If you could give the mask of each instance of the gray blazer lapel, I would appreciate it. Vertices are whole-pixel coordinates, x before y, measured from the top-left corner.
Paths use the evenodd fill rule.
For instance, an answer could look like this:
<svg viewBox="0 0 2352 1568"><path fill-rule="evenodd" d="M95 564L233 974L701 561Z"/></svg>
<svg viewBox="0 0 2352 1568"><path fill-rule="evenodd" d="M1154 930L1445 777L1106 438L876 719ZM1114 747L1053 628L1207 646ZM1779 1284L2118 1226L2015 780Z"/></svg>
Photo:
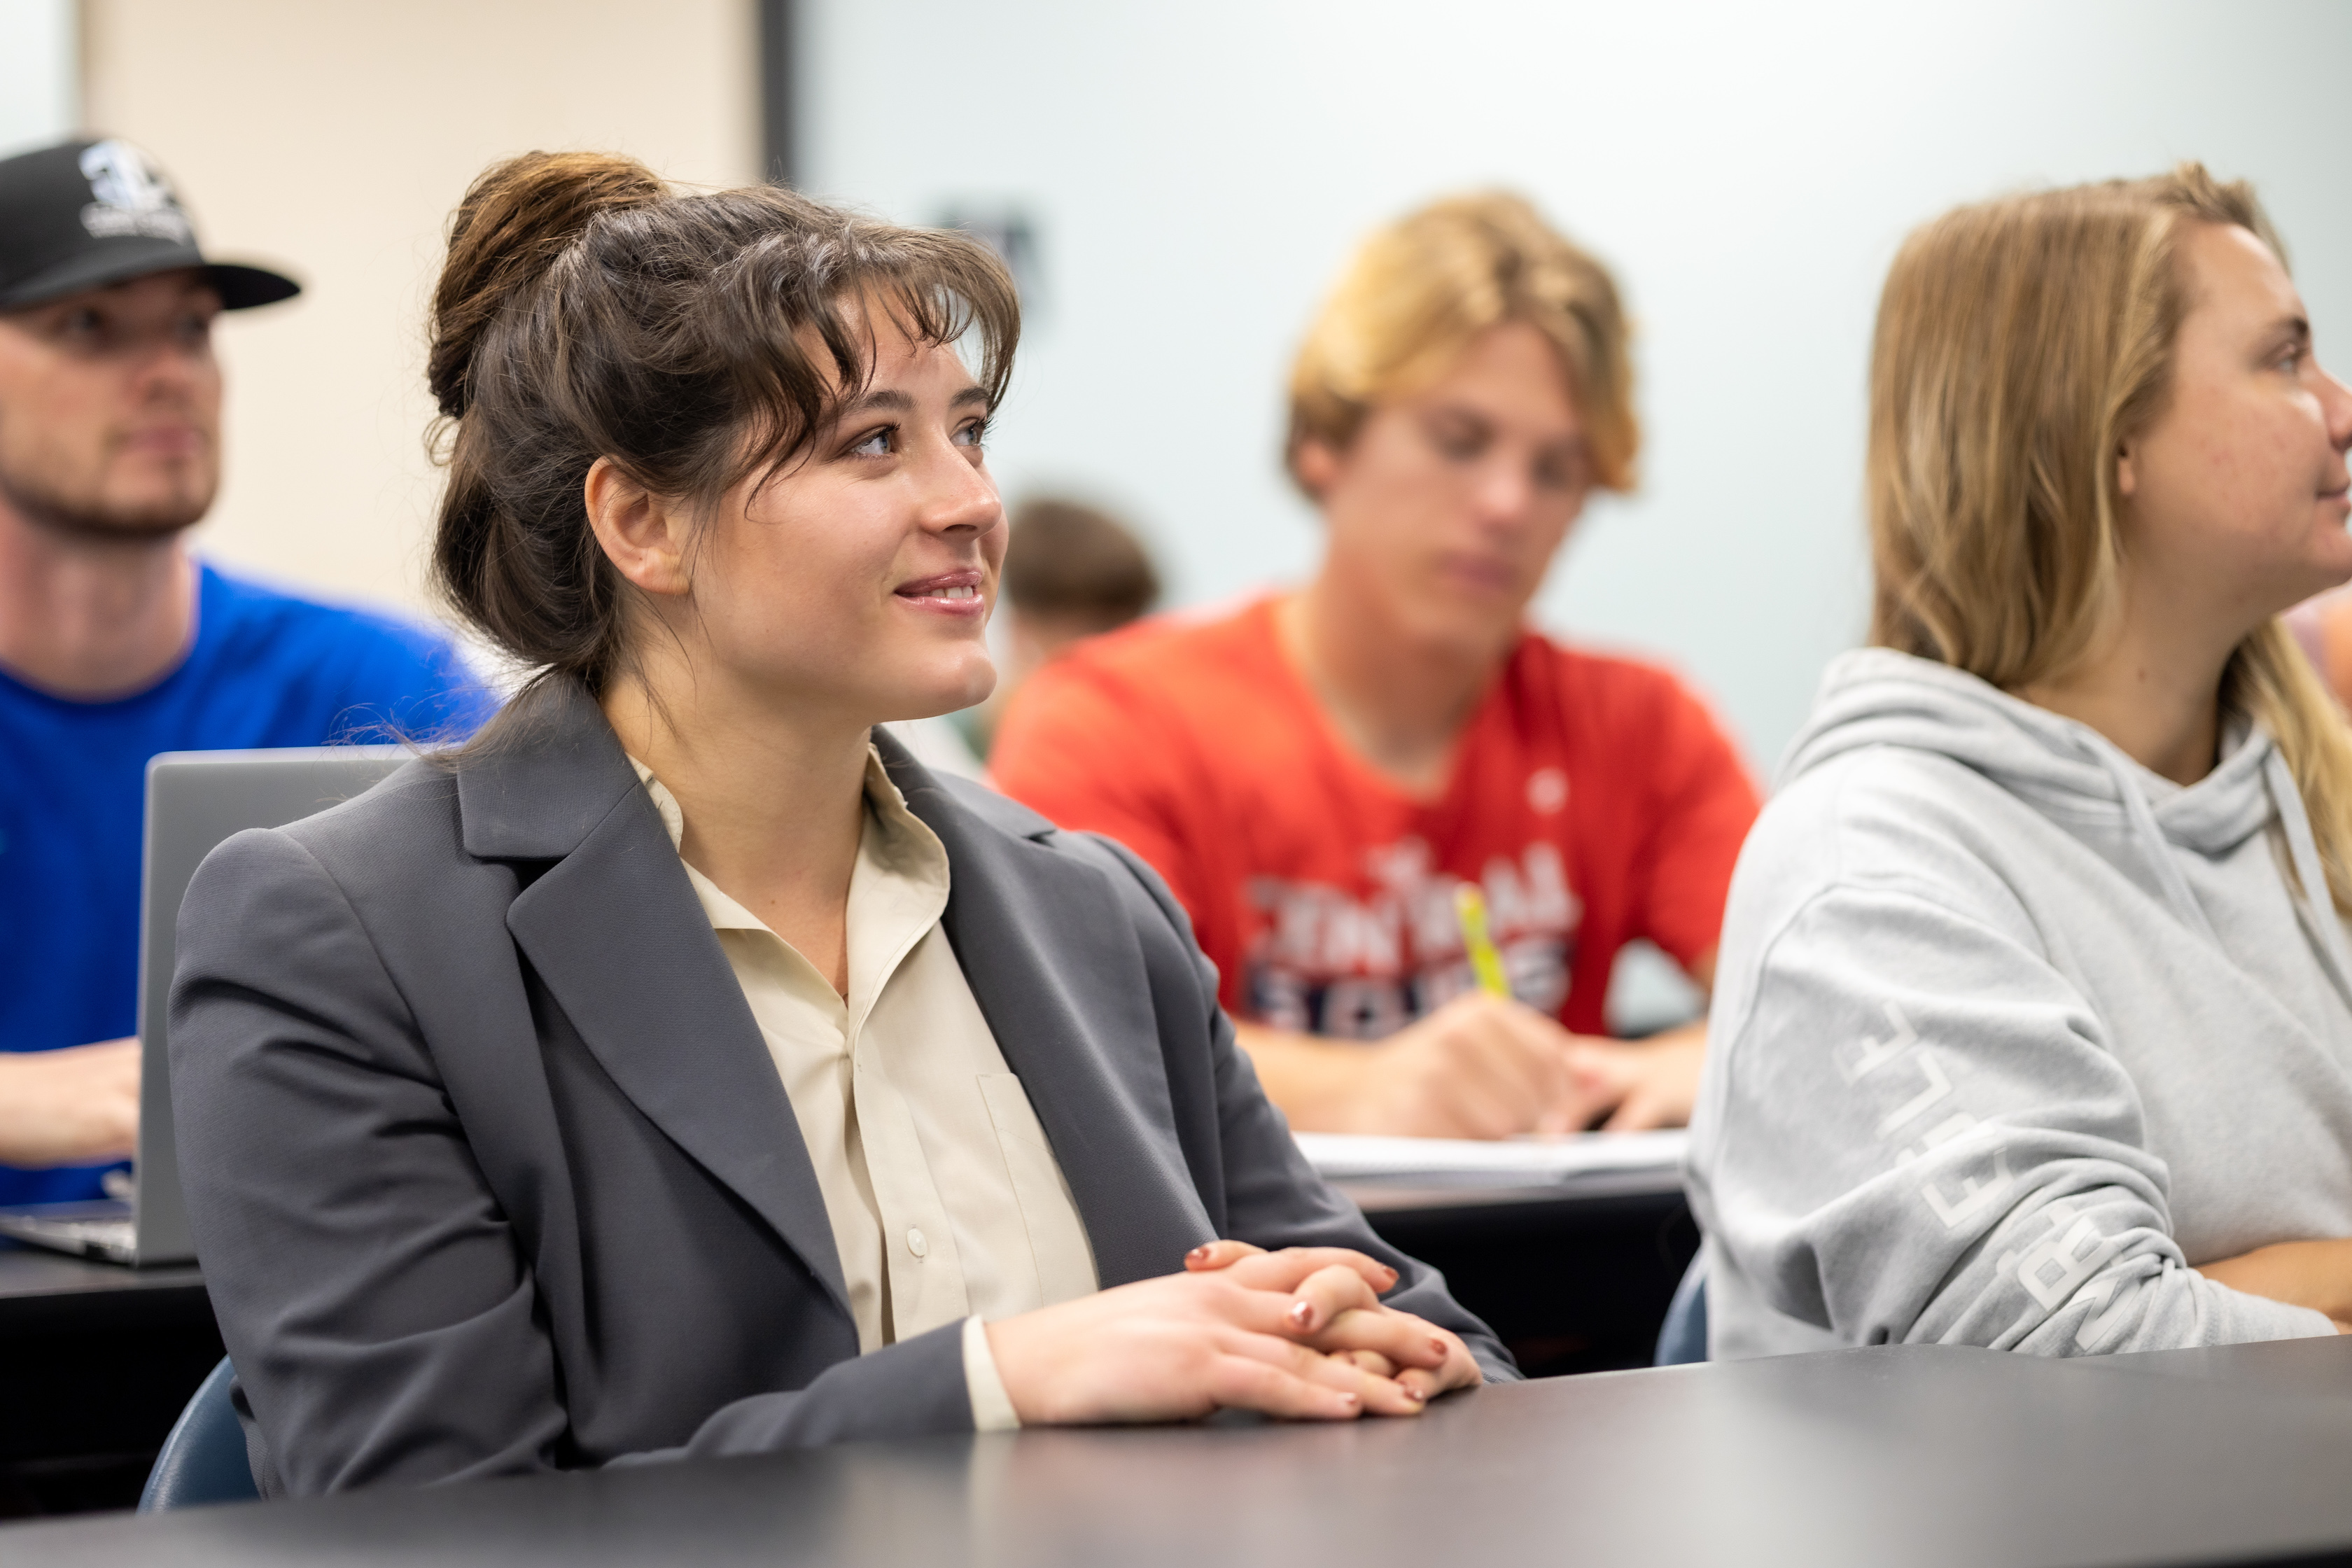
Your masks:
<svg viewBox="0 0 2352 1568"><path fill-rule="evenodd" d="M1146 971L1129 913L1101 873L1032 840L1055 829L1040 817L1037 834L1023 837L982 821L915 763L885 733L877 744L913 811L941 837L950 860L950 897L942 922L981 1010L1035 1110L1079 1208L1104 1288L1175 1271L1185 1251L1213 1234L1178 1142Z"/></svg>
<svg viewBox="0 0 2352 1568"><path fill-rule="evenodd" d="M519 742L462 767L458 782L467 851L483 858L561 857L509 906L506 925L613 1081L661 1131L759 1214L793 1247L848 1317L846 1292L828 1214L793 1110L742 993L651 802L596 707L577 688L546 694L541 721Z"/></svg>

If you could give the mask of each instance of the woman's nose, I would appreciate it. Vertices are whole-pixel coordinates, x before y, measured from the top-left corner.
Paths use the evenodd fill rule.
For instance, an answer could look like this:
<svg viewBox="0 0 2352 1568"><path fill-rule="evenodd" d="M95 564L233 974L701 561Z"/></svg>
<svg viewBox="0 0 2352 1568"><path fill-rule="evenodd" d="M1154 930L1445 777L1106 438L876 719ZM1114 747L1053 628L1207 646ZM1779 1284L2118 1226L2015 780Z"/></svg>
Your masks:
<svg viewBox="0 0 2352 1568"><path fill-rule="evenodd" d="M960 449L950 447L946 455L927 465L926 481L927 496L923 512L925 526L940 532L962 528L983 530L994 524L1002 515L1002 502L993 481L984 469L970 461Z"/></svg>
<svg viewBox="0 0 2352 1568"><path fill-rule="evenodd" d="M2323 406L2326 414L2329 437L2333 445L2341 452L2352 448L2352 387L2334 375L2323 373Z"/></svg>

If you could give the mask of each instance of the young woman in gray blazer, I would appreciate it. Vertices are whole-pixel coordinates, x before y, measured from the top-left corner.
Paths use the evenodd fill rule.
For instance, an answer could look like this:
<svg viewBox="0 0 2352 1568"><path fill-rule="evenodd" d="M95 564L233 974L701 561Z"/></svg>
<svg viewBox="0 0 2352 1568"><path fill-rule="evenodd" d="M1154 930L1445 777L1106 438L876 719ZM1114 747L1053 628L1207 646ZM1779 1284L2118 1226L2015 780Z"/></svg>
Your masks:
<svg viewBox="0 0 2352 1568"><path fill-rule="evenodd" d="M772 188L680 195L625 159L536 153L488 170L459 206L436 302L429 378L448 427L450 476L434 550L437 582L459 614L538 675L480 740L303 824L236 837L207 860L185 900L171 1023L181 1161L193 1219L266 1490L296 1493L1045 1422L1181 1419L1231 1406L1303 1418L1414 1414L1437 1392L1514 1372L1491 1334L1311 1173L1239 1054L1182 913L1141 861L980 790L932 777L872 727L976 702L993 681L983 638L1005 534L982 437L1008 376L1019 312L1004 269L964 236L891 228Z"/></svg>

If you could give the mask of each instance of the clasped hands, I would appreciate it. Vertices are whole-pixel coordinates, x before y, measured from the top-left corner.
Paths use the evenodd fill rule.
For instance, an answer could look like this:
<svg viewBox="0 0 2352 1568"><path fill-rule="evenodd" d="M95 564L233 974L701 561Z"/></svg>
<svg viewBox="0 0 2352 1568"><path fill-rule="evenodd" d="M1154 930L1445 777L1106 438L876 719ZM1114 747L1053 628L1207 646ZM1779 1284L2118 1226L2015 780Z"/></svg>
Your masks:
<svg viewBox="0 0 2352 1568"><path fill-rule="evenodd" d="M1458 1336L1378 1300L1399 1278L1392 1268L1350 1248L1303 1247L1269 1252L1240 1241L1219 1240L1187 1254L1183 1272L1137 1282L986 1325L992 1353L1009 1398L1024 1425L1182 1420L1233 1407L1288 1418L1345 1420L1364 1415L1416 1415L1436 1393L1480 1382L1482 1374Z"/></svg>

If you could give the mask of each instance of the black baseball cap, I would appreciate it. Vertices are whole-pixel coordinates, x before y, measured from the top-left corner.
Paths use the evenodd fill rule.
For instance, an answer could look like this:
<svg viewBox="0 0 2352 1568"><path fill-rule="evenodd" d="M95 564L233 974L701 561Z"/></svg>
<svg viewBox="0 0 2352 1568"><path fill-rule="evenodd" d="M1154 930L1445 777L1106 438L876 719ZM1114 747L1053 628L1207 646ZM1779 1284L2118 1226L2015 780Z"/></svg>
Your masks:
<svg viewBox="0 0 2352 1568"><path fill-rule="evenodd" d="M299 293L299 284L278 272L251 265L208 261L199 250L192 224L167 179L139 148L120 139L76 140L0 161L0 310L13 310L166 270L200 268L229 310L276 303Z"/></svg>

